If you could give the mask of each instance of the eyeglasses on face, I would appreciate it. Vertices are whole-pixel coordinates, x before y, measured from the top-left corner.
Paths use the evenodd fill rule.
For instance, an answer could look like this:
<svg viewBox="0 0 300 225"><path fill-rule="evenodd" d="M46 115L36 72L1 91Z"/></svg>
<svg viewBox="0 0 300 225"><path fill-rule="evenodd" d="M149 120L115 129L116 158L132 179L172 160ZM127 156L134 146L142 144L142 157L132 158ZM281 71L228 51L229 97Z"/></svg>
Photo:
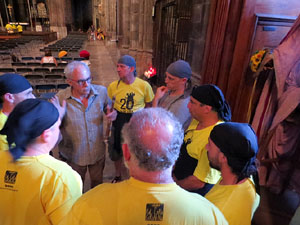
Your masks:
<svg viewBox="0 0 300 225"><path fill-rule="evenodd" d="M86 83L90 84L92 79L93 78L89 77L86 79L82 79L78 80L68 79L70 80L77 83L77 84L81 86L85 83Z"/></svg>

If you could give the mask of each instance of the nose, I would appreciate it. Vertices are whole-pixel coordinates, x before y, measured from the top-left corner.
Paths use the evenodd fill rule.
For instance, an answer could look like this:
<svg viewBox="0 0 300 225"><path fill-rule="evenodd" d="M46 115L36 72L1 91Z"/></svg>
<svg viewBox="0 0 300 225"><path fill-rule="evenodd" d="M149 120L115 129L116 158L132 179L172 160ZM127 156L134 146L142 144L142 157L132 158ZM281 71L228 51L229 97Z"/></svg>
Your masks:
<svg viewBox="0 0 300 225"><path fill-rule="evenodd" d="M88 81L83 81L83 86L86 87L90 84L89 83Z"/></svg>
<svg viewBox="0 0 300 225"><path fill-rule="evenodd" d="M207 145L206 143L205 148L208 152L209 150L208 143Z"/></svg>
<svg viewBox="0 0 300 225"><path fill-rule="evenodd" d="M166 76L165 79L165 83L167 84L169 80Z"/></svg>

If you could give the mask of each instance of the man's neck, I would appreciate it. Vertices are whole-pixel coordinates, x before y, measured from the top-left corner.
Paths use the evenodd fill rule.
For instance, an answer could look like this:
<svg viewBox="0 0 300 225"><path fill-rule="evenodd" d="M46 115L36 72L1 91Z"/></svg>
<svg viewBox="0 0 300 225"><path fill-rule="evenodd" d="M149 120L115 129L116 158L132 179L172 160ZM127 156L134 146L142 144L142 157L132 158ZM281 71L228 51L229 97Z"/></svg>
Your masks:
<svg viewBox="0 0 300 225"><path fill-rule="evenodd" d="M164 184L173 183L174 181L171 175L171 172L172 168L169 168L169 169L161 171L150 172L139 169L139 171L131 171L130 175L134 178L141 181L149 183Z"/></svg>
<svg viewBox="0 0 300 225"><path fill-rule="evenodd" d="M9 115L12 111L14 107L12 104L7 103L3 103L2 112L4 114L7 116L9 116Z"/></svg>
<svg viewBox="0 0 300 225"><path fill-rule="evenodd" d="M45 154L49 154L50 150L48 146L45 144L31 144L33 145L29 145L26 149L25 154L24 152L24 156L37 156Z"/></svg>
<svg viewBox="0 0 300 225"><path fill-rule="evenodd" d="M123 78L122 81L127 84L129 85L133 83L135 80L135 76L133 75L128 75L128 76Z"/></svg>
<svg viewBox="0 0 300 225"><path fill-rule="evenodd" d="M205 118L207 119L199 120L197 121L199 122L196 129L196 130L200 130L216 124L219 121L218 118Z"/></svg>
<svg viewBox="0 0 300 225"><path fill-rule="evenodd" d="M182 88L180 88L176 90L170 90L170 96L180 96L184 94L184 89L185 91L184 87Z"/></svg>
<svg viewBox="0 0 300 225"><path fill-rule="evenodd" d="M78 99L82 101L83 100L89 98L90 93L86 95L81 95L75 91L73 90L75 89L71 89L71 93L73 97Z"/></svg>
<svg viewBox="0 0 300 225"><path fill-rule="evenodd" d="M246 181L248 179L246 178L238 182L238 176L236 174L232 173L231 168L230 170L229 166L225 166L224 168L224 165L221 169L221 173L222 179L220 182L220 185L234 185L242 183Z"/></svg>

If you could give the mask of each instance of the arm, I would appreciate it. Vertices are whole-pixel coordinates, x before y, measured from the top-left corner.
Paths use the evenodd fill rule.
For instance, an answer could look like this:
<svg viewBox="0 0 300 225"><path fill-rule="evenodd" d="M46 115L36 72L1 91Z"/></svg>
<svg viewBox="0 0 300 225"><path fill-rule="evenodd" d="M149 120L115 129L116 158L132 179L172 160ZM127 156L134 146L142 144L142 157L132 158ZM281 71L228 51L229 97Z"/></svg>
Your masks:
<svg viewBox="0 0 300 225"><path fill-rule="evenodd" d="M186 190L194 190L199 189L204 187L205 183L203 182L193 175L192 175L190 176L189 176L181 180L175 180L176 183L181 187Z"/></svg>
<svg viewBox="0 0 300 225"><path fill-rule="evenodd" d="M58 65L57 61L54 57L53 60L56 66L58 66Z"/></svg>
<svg viewBox="0 0 300 225"><path fill-rule="evenodd" d="M58 96L54 96L54 97L50 99L50 101L57 109L59 113L60 119L62 120L66 112L66 102L67 101L63 100L61 105L58 98Z"/></svg>

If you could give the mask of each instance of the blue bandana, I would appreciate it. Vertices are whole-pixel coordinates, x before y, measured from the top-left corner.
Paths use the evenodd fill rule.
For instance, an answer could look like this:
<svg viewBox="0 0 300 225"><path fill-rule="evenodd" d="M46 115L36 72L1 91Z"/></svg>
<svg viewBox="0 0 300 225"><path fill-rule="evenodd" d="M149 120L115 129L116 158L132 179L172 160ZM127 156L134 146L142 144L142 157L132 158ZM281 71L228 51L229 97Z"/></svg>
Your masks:
<svg viewBox="0 0 300 225"><path fill-rule="evenodd" d="M190 66L188 62L181 60L177 60L179 61L174 62L168 66L167 70L165 71L167 72L174 76L181 78L185 78L190 79L191 75L192 75L192 71Z"/></svg>

